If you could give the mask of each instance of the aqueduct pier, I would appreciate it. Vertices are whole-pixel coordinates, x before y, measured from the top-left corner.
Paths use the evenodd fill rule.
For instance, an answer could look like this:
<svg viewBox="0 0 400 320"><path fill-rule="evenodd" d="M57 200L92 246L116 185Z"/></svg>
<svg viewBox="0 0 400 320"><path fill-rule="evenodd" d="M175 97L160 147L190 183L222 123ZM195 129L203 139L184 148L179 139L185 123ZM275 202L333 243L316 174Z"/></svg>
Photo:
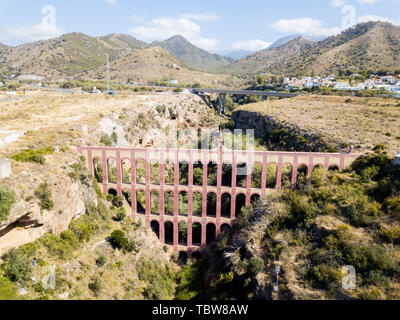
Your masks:
<svg viewBox="0 0 400 320"><path fill-rule="evenodd" d="M103 192L107 194L111 191L118 195L131 194L130 202L131 212L133 219L143 217L147 226L151 227L158 235L161 242L173 246L175 252L188 250L190 252L216 239L224 229L231 226L241 208L282 186L284 167L287 174L285 182L295 189L300 168L304 168L305 176L310 177L315 167L321 167L326 171L332 168L343 170L361 155L353 154L325 153L240 151L224 149L207 150L128 148L79 147L77 152L86 157L89 171L94 177L97 164L101 170L101 176L98 180L102 184ZM210 186L210 164L216 169L216 181ZM152 167L157 164L159 181L154 183ZM187 180L182 182L180 175L184 163L187 171ZM180 212L181 194L186 199L185 212ZM275 167L272 184L267 171L271 165ZM157 193L157 209L153 210L152 201L153 193ZM201 176L194 179L194 167L201 169ZM194 198L201 200L201 206L194 211ZM145 205L139 205L138 200L139 193L143 194ZM168 163L172 165L169 181L166 181ZM180 231L182 227L187 228L183 240ZM143 173L140 178L139 163L143 164ZM255 177L255 167L261 168L258 172L259 176ZM230 167L228 178L222 174ZM167 208L168 197L170 197L170 209ZM110 163L114 163L115 168L111 168ZM209 205L212 200L215 205ZM111 174L113 169L115 174Z"/></svg>

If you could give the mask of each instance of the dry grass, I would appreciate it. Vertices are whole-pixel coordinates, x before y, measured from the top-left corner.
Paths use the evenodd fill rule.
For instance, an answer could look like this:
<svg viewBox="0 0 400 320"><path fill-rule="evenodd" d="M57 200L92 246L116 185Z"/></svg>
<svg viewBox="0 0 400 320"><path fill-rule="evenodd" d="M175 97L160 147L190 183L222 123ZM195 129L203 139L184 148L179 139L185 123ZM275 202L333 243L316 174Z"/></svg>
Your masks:
<svg viewBox="0 0 400 320"><path fill-rule="evenodd" d="M240 108L240 110L252 111L274 117L280 122L284 122L295 125L310 132L321 134L326 141L336 143L347 143L353 145L357 151L363 152L369 150L378 144L383 144L387 149L390 154L400 151L400 112L399 101L395 99L346 97L334 96L326 96L304 95L292 99L274 100L270 100L260 103L247 105ZM346 102L347 99L351 99L351 102Z"/></svg>

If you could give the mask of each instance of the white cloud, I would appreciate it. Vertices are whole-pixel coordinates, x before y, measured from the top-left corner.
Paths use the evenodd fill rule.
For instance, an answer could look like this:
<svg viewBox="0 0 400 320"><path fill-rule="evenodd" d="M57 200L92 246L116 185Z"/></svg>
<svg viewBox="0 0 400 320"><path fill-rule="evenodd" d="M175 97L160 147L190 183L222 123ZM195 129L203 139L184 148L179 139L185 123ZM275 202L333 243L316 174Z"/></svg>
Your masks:
<svg viewBox="0 0 400 320"><path fill-rule="evenodd" d="M103 0L106 2L112 5L113 5L117 4L117 0Z"/></svg>
<svg viewBox="0 0 400 320"><path fill-rule="evenodd" d="M346 0L331 0L331 4L335 7L342 7L347 4Z"/></svg>
<svg viewBox="0 0 400 320"><path fill-rule="evenodd" d="M42 24L31 26L20 26L9 28L5 30L7 38L13 41L19 40L20 41L28 42L42 40L46 40L52 38L57 37L63 34L63 29L59 28L54 25L50 24L40 23Z"/></svg>
<svg viewBox="0 0 400 320"><path fill-rule="evenodd" d="M216 21L220 19L220 17L218 14L214 13L188 13L181 15L181 17L187 19L195 21Z"/></svg>
<svg viewBox="0 0 400 320"><path fill-rule="evenodd" d="M382 0L358 0L359 3L373 4L378 2Z"/></svg>
<svg viewBox="0 0 400 320"><path fill-rule="evenodd" d="M163 17L149 21L145 25L130 29L129 32L135 37L145 41L164 40L175 35L181 35L191 42L200 47L207 50L214 50L218 44L218 40L211 38L202 37L201 28L195 23L186 18L179 18Z"/></svg>
<svg viewBox="0 0 400 320"><path fill-rule="evenodd" d="M272 43L271 42L267 42L257 39L255 40L250 40L241 42L237 42L231 47L235 50L240 50L253 51L253 52L265 49L269 47Z"/></svg>
<svg viewBox="0 0 400 320"><path fill-rule="evenodd" d="M295 33L312 36L319 37L325 37L338 34L341 31L339 27L325 28L322 21L317 19L310 18L304 17L305 18L292 19L290 20L286 19L282 19L272 24L271 23L271 27L280 32L287 33Z"/></svg>

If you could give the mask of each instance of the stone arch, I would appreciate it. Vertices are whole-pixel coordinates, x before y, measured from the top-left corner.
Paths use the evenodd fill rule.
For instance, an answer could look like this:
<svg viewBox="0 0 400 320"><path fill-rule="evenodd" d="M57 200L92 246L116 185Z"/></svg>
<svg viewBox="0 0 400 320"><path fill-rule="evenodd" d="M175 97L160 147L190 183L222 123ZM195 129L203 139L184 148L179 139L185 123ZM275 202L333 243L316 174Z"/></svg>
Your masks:
<svg viewBox="0 0 400 320"><path fill-rule="evenodd" d="M231 216L231 203L232 201L231 194L227 193L223 193L221 199L221 216L223 217L230 218Z"/></svg>
<svg viewBox="0 0 400 320"><path fill-rule="evenodd" d="M207 216L211 217L215 217L216 215L217 197L217 195L213 192L209 192L207 195Z"/></svg>
<svg viewBox="0 0 400 320"><path fill-rule="evenodd" d="M255 162L254 165L251 176L252 176L251 181L251 187L261 189L262 185L262 164L258 162Z"/></svg>
<svg viewBox="0 0 400 320"><path fill-rule="evenodd" d="M136 193L137 211L138 214L145 214L146 210L146 202L145 191L141 190L137 190Z"/></svg>
<svg viewBox="0 0 400 320"><path fill-rule="evenodd" d="M152 222L151 220L150 226L152 230L157 236L158 239L160 236L160 226L158 221L154 220Z"/></svg>
<svg viewBox="0 0 400 320"><path fill-rule="evenodd" d="M247 164L245 163L239 163L237 166L237 187L247 188Z"/></svg>
<svg viewBox="0 0 400 320"><path fill-rule="evenodd" d="M292 164L288 163L284 163L282 167L282 174L281 187L284 188L291 188L292 186L292 178L293 168Z"/></svg>
<svg viewBox="0 0 400 320"><path fill-rule="evenodd" d="M131 160L125 158L121 160L122 179L122 183L126 184L130 184L131 182Z"/></svg>
<svg viewBox="0 0 400 320"><path fill-rule="evenodd" d="M116 197L118 193L116 192L118 191L113 188L111 188L108 190L108 194L113 195L115 197Z"/></svg>
<svg viewBox="0 0 400 320"><path fill-rule="evenodd" d="M232 164L223 164L222 167L222 186L231 187L232 185Z"/></svg>
<svg viewBox="0 0 400 320"><path fill-rule="evenodd" d="M165 238L164 240L166 244L173 244L173 242L174 226L172 222L168 221L167 220L164 224L164 232Z"/></svg>
<svg viewBox="0 0 400 320"><path fill-rule="evenodd" d="M202 227L203 226L199 223L197 222L192 224L192 243L196 245L201 245Z"/></svg>
<svg viewBox="0 0 400 320"><path fill-rule="evenodd" d="M153 160L151 161L150 170L150 183L154 185L159 185L161 184L160 173L160 165L158 161L157 160Z"/></svg>
<svg viewBox="0 0 400 320"><path fill-rule="evenodd" d="M193 212L193 216L197 216L201 217L202 215L202 209L203 205L202 200L202 193L198 192L194 192L193 195L193 209L192 207Z"/></svg>
<svg viewBox="0 0 400 320"><path fill-rule="evenodd" d="M236 207L235 211L236 213L236 217L238 217L241 213L242 207L243 209L246 205L246 196L243 194L241 193L236 196Z"/></svg>
<svg viewBox="0 0 400 320"><path fill-rule="evenodd" d="M160 212L159 203L160 205L160 195L158 190L152 190L150 195L150 199L151 213L154 214L158 215Z"/></svg>
<svg viewBox="0 0 400 320"><path fill-rule="evenodd" d="M168 160L167 160L165 164L165 184L168 185L174 185L174 163Z"/></svg>
<svg viewBox="0 0 400 320"><path fill-rule="evenodd" d="M197 162L193 164L193 185L198 186L203 186L203 165L201 162Z"/></svg>
<svg viewBox="0 0 400 320"><path fill-rule="evenodd" d="M179 222L178 227L178 242L183 245L187 245L188 227L187 223L185 222Z"/></svg>
<svg viewBox="0 0 400 320"><path fill-rule="evenodd" d="M207 166L207 185L210 186L217 186L217 179L218 169L218 165L212 162L209 162Z"/></svg>
<svg viewBox="0 0 400 320"><path fill-rule="evenodd" d="M339 170L339 166L337 165L330 165L328 171L333 172L338 172Z"/></svg>
<svg viewBox="0 0 400 320"><path fill-rule="evenodd" d="M188 193L185 191L181 191L179 194L178 201L179 215L187 216L188 214Z"/></svg>
<svg viewBox="0 0 400 320"><path fill-rule="evenodd" d="M108 177L108 182L111 183L117 183L117 171L116 162L115 158L109 158L107 159Z"/></svg>
<svg viewBox="0 0 400 320"><path fill-rule="evenodd" d="M188 185L189 177L189 167L188 162L184 161L183 161L179 163L179 184L187 186Z"/></svg>
<svg viewBox="0 0 400 320"><path fill-rule="evenodd" d="M270 189L274 189L276 185L277 175L277 164L275 163L270 163L267 165L266 172L266 188Z"/></svg>
<svg viewBox="0 0 400 320"><path fill-rule="evenodd" d="M209 244L210 244L216 240L216 225L213 223L208 223L206 226L206 243Z"/></svg>
<svg viewBox="0 0 400 320"><path fill-rule="evenodd" d="M103 183L103 176L102 159L100 158L94 158L93 160L93 164L94 176L96 179L98 183Z"/></svg>
<svg viewBox="0 0 400 320"><path fill-rule="evenodd" d="M136 162L136 183L139 184L145 184L146 182L145 176L146 176L145 160L141 159L137 159Z"/></svg>
<svg viewBox="0 0 400 320"><path fill-rule="evenodd" d="M164 198L165 208L165 215L174 215L174 193L171 191L166 191L165 194Z"/></svg>

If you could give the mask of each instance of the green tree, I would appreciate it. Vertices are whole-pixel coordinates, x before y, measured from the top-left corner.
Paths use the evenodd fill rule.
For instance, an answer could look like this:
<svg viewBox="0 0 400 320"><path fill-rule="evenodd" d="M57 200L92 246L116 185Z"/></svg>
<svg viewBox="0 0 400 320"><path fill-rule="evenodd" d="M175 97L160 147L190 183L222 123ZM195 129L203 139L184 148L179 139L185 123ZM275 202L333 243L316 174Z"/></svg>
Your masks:
<svg viewBox="0 0 400 320"><path fill-rule="evenodd" d="M1 188L0 186L0 222L7 219L11 209L15 202L15 191L11 190L10 188L6 186L2 186Z"/></svg>

